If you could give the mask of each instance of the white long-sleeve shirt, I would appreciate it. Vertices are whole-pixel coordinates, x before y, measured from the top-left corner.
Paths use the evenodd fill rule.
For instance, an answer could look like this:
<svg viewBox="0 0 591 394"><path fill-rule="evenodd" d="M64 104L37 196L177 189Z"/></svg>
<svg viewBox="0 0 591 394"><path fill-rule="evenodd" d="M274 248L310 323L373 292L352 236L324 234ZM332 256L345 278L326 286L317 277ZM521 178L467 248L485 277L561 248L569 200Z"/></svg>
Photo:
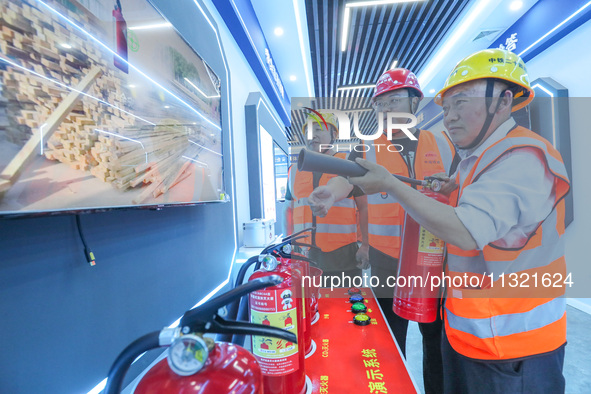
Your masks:
<svg viewBox="0 0 591 394"><path fill-rule="evenodd" d="M533 230L548 216L552 209L555 195L553 175L547 170L544 155L534 148L520 148L505 154L482 174L477 181L469 185L463 190L455 210L456 214L475 240L479 250L490 243L500 247L509 248L522 247ZM489 147L504 137L515 125L515 119L511 118L499 126L476 150L458 150L462 160L458 167L460 179L456 179L461 187L479 156Z"/></svg>

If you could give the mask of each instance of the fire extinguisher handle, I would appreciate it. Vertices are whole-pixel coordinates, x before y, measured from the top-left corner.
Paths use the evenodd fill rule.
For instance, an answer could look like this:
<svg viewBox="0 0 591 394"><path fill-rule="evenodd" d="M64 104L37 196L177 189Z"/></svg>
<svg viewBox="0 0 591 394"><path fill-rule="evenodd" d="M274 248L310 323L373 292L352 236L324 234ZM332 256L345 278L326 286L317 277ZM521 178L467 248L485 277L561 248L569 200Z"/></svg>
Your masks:
<svg viewBox="0 0 591 394"><path fill-rule="evenodd" d="M309 227L297 232L290 235L282 239L282 242L286 242L294 239L294 237L302 238L299 236L306 232L315 230L317 228L315 227Z"/></svg>
<svg viewBox="0 0 591 394"><path fill-rule="evenodd" d="M205 332L224 334L228 333L240 335L254 335L279 338L295 343L297 343L297 339L296 335L283 329L260 324L238 321L228 321L216 315L212 323Z"/></svg>
<svg viewBox="0 0 591 394"><path fill-rule="evenodd" d="M213 319L217 315L218 309L254 291L269 287L275 286L283 281L282 277L278 275L268 275L270 276L261 277L234 288L234 289L217 297L202 305L194 309L187 311L180 320L180 327L187 326L191 327L205 325Z"/></svg>
<svg viewBox="0 0 591 394"><path fill-rule="evenodd" d="M262 262L262 259L267 255L274 252L282 252L284 246L292 244L295 240L302 238L306 238L308 236L303 234L297 235L295 234L291 236L286 238L282 242L277 244L271 245L264 249L259 255L259 261ZM305 230L306 231L312 230L316 228L315 227L310 228Z"/></svg>

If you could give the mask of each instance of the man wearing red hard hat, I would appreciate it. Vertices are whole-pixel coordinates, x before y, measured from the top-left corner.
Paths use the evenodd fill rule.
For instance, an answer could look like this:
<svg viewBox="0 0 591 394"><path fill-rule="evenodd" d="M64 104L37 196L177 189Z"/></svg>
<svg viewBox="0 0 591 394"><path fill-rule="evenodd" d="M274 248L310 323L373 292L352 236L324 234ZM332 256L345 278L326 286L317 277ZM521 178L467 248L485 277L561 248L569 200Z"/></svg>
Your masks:
<svg viewBox="0 0 591 394"><path fill-rule="evenodd" d="M453 143L442 133L435 133L415 128L408 129L417 139L412 141L402 130L392 130L391 141L387 135L387 112L415 114L423 95L419 83L414 73L405 68L394 68L381 75L376 84L375 92L372 98L372 104L379 122L384 125L384 132L375 140L367 152L351 152L349 159L363 158L388 168L389 173L422 180L435 174L448 173L454 162L458 161ZM357 254L370 262L372 276L380 277L380 283L386 283L387 277L397 275L404 215L404 210L394 197L385 193L368 194L368 222L369 246L362 246ZM443 391L443 373L440 344L442 323L439 318L433 323L420 323L419 327L423 336L423 374L426 393L438 393ZM364 195L363 190L352 186L344 177L335 177L324 186L316 188L308 200L314 214L323 217L333 204L345 198L353 191L353 195ZM405 348L408 320L404 319L393 312L393 289L386 287L374 288L378 300L403 354L405 354ZM393 119L395 124L404 124L408 122L409 118Z"/></svg>

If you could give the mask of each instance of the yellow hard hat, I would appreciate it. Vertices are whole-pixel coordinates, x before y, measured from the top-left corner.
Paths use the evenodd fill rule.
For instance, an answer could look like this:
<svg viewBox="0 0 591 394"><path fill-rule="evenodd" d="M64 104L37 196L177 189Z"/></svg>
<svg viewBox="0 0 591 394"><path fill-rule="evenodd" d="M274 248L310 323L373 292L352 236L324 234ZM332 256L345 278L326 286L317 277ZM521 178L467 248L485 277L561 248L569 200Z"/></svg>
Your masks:
<svg viewBox="0 0 591 394"><path fill-rule="evenodd" d="M437 94L434 99L436 104L442 105L442 97L445 92L453 87L466 82L475 80L491 78L506 81L518 88L516 90L512 89L515 98L520 100L514 101L512 111L516 111L528 105L534 99L534 92L530 85L526 68L522 59L517 55L510 51L499 49L485 49L468 56L459 62L457 64L445 82L444 86Z"/></svg>
<svg viewBox="0 0 591 394"><path fill-rule="evenodd" d="M338 132L338 125L336 117L333 113L328 112L324 112L310 111L302 127L302 131L303 135L306 135L306 128L308 121L312 120L318 123L321 128L326 128L323 123L326 122L327 126L330 125L334 126L335 129L331 131L331 134Z"/></svg>

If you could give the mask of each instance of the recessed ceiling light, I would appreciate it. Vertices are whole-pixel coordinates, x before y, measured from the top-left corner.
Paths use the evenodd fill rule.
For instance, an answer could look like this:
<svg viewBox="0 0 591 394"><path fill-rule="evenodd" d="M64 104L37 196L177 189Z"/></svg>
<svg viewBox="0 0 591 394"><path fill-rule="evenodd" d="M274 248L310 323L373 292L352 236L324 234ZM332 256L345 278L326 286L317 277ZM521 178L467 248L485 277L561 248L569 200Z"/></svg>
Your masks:
<svg viewBox="0 0 591 394"><path fill-rule="evenodd" d="M66 49L71 49L72 47L71 45L66 43L59 44L62 45L60 46Z"/></svg>
<svg viewBox="0 0 591 394"><path fill-rule="evenodd" d="M434 89L430 89L429 92L431 94L435 93L437 91Z"/></svg>
<svg viewBox="0 0 591 394"><path fill-rule="evenodd" d="M129 84L128 87L130 88L134 88L137 86L133 84Z"/></svg>
<svg viewBox="0 0 591 394"><path fill-rule="evenodd" d="M274 30L274 34L277 36L282 36L284 34L284 30L280 27L276 27Z"/></svg>
<svg viewBox="0 0 591 394"><path fill-rule="evenodd" d="M510 4L510 8L512 11L516 11L522 8L523 5L523 1L519 0L515 0Z"/></svg>
<svg viewBox="0 0 591 394"><path fill-rule="evenodd" d="M165 109L169 109L171 107L169 105L165 105L164 107Z"/></svg>
<svg viewBox="0 0 591 394"><path fill-rule="evenodd" d="M292 75L289 77L290 81L296 81L296 79L297 79L295 75Z"/></svg>

